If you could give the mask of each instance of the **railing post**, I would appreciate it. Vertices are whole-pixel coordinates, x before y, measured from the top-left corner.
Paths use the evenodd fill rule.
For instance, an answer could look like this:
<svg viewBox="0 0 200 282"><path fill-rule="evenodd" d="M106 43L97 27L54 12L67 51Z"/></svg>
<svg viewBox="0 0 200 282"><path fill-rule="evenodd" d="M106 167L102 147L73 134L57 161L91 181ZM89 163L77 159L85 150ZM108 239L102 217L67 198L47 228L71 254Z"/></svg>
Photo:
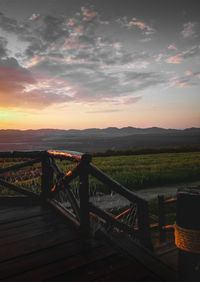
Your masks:
<svg viewBox="0 0 200 282"><path fill-rule="evenodd" d="M81 167L80 173L79 176L79 187L80 207L80 229L83 236L89 236L90 229L90 225L89 206L89 186L88 177L89 171L88 166L88 162L82 160L80 165Z"/></svg>
<svg viewBox="0 0 200 282"><path fill-rule="evenodd" d="M46 199L50 193L53 186L53 170L50 165L50 160L49 156L45 155L44 155L42 159L42 169L41 186L41 195L42 199Z"/></svg>
<svg viewBox="0 0 200 282"><path fill-rule="evenodd" d="M164 197L163 195L159 195L158 198L158 207L159 225L160 241L161 242L165 242L166 240L166 232L163 228L163 225L164 227L166 223L165 222L165 218L164 201Z"/></svg>
<svg viewBox="0 0 200 282"><path fill-rule="evenodd" d="M177 197L177 207L175 233L175 242L179 250L178 259L178 263L179 281L184 282L200 282L200 221L199 217L200 213L200 189L194 189L186 188L178 190Z"/></svg>
<svg viewBox="0 0 200 282"><path fill-rule="evenodd" d="M142 200L142 199L138 201L138 219L139 235L139 239L141 244L151 250L153 250L153 246L152 244L150 228L149 223L149 210L148 203L146 200Z"/></svg>

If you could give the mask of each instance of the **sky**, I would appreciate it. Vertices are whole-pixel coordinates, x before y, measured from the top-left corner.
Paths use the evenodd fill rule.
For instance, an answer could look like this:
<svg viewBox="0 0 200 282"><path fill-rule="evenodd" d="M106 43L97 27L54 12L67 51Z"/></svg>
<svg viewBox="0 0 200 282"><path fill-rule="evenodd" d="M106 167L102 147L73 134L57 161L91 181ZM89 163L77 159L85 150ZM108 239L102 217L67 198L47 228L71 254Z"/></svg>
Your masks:
<svg viewBox="0 0 200 282"><path fill-rule="evenodd" d="M120 127L131 126L144 128L155 126L167 128L177 128L200 127L200 23L198 1L158 0L66 0L0 0L0 129L28 129L51 128L65 129L102 128L113 126Z"/></svg>

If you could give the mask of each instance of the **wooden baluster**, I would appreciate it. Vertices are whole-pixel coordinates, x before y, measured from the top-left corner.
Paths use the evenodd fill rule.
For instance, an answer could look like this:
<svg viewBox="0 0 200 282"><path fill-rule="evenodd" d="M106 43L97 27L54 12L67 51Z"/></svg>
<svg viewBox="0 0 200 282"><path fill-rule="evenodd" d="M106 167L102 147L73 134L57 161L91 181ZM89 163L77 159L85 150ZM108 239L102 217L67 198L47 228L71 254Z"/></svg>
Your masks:
<svg viewBox="0 0 200 282"><path fill-rule="evenodd" d="M160 242L162 242L166 241L166 232L163 228L163 225L164 227L166 223L165 220L165 216L164 201L164 197L163 195L159 195L158 197L158 201L159 215L159 228L160 238Z"/></svg>
<svg viewBox="0 0 200 282"><path fill-rule="evenodd" d="M42 161L42 167L41 190L41 197L44 199L48 198L49 195L53 186L53 170L50 165L50 158L47 156L43 156Z"/></svg>
<svg viewBox="0 0 200 282"><path fill-rule="evenodd" d="M89 206L89 190L88 175L89 169L88 171L88 166L87 162L82 161L81 166L81 168L79 178L80 182L79 187L80 207L80 229L83 236L88 236L90 231L90 225Z"/></svg>
<svg viewBox="0 0 200 282"><path fill-rule="evenodd" d="M149 223L149 213L148 202L145 200L140 199L139 201L138 199L138 217L139 235L139 239L141 244L151 250L153 249L150 230Z"/></svg>

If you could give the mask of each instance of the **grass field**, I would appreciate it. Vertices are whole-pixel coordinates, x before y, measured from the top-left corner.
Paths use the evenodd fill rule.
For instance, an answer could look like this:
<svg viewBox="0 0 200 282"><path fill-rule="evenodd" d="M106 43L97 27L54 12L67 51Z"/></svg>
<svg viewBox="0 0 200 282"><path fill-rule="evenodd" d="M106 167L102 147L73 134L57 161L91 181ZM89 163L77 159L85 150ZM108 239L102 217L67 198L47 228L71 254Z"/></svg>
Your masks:
<svg viewBox="0 0 200 282"><path fill-rule="evenodd" d="M158 154L142 155L122 156L100 157L93 158L93 163L102 170L110 176L126 187L132 190L136 190L140 189L154 186L158 186L171 183L177 183L191 181L200 180L200 152L188 152L186 153L166 153Z"/></svg>
<svg viewBox="0 0 200 282"><path fill-rule="evenodd" d="M93 157L93 164L95 165L108 175L126 187L132 190L138 190L142 188L154 187L172 183L188 182L198 180L200 180L200 152L186 152L184 153L165 153L157 154L139 155L115 156ZM14 176L10 175L11 182L14 182L15 178L18 179L17 184L22 187L28 186L30 190L32 185L34 191L39 191L41 173L36 165L33 167L27 169L31 171L32 180L28 180L28 173L23 171L21 172L25 177L20 178L20 171ZM94 189L100 191L109 192L109 189L91 177L90 180L90 190ZM70 162L58 162L62 169L65 173L74 166L68 163ZM0 167L5 167L15 163L13 161L11 162L0 161ZM1 189L0 193L6 194L7 189ZM75 181L73 185L77 186L77 181Z"/></svg>

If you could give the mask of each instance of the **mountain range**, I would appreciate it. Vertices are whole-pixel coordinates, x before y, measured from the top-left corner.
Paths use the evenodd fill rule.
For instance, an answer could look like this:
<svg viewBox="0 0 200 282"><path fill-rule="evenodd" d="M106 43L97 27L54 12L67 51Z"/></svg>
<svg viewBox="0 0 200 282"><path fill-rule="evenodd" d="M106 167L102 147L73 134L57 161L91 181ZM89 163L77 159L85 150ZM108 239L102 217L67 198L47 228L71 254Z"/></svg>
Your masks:
<svg viewBox="0 0 200 282"><path fill-rule="evenodd" d="M85 152L89 152L111 150L121 150L134 149L148 147L174 146L187 145L193 145L200 144L200 128L174 129L166 129L157 127L145 128L137 128L128 126L130 127L117 128L115 127L110 127L102 129L97 128L93 128L81 130L73 129L68 130L52 129L26 130L0 130L0 151L21 150L45 150L50 149L69 150Z"/></svg>

